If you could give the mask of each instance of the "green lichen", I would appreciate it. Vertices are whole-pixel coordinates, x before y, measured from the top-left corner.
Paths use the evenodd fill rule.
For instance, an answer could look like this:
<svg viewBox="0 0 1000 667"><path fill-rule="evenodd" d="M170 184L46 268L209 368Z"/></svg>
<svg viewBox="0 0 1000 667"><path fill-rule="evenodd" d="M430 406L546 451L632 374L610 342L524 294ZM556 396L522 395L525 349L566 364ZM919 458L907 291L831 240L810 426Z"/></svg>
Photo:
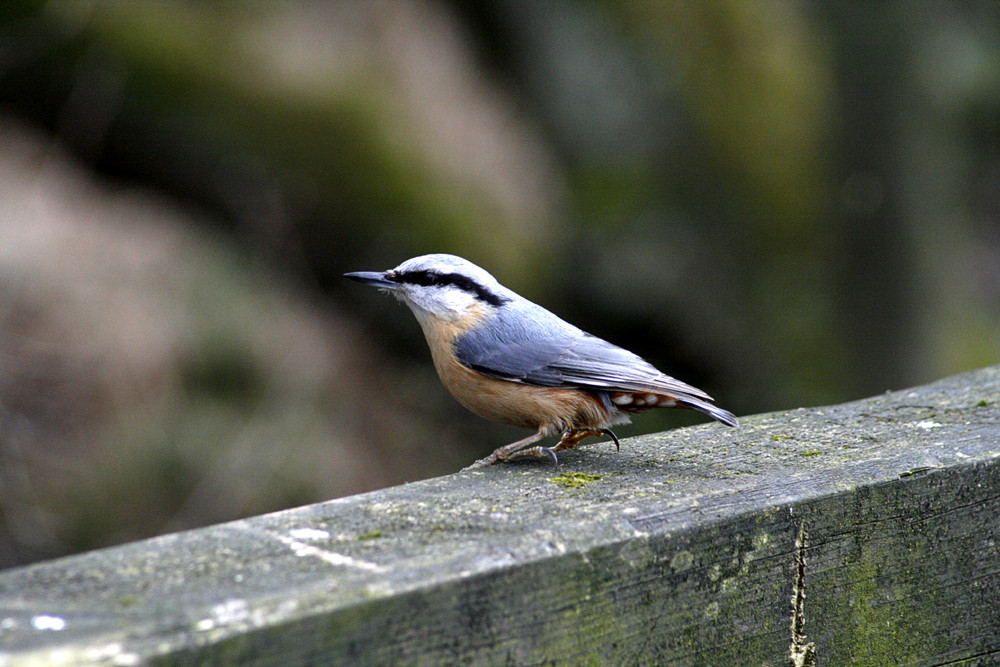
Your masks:
<svg viewBox="0 0 1000 667"><path fill-rule="evenodd" d="M809 451L802 452L801 451L800 456L807 457L817 456L821 454L821 452L817 450L811 450Z"/></svg>
<svg viewBox="0 0 1000 667"><path fill-rule="evenodd" d="M862 544L860 554L844 562L844 575L840 596L831 600L834 608L828 609L844 647L852 657L851 664L863 667L892 664L915 664L930 655L937 655L941 649L940 643L947 633L936 632L936 627L947 628L950 624L937 605L923 594L920 577L900 576L892 571L893 560L883 551L884 547L879 541L867 541ZM908 545L908 560L917 563L925 562L926 542L915 540Z"/></svg>
<svg viewBox="0 0 1000 667"><path fill-rule="evenodd" d="M379 538L384 535L383 531L379 530L374 530L362 534L357 537L358 540L367 540Z"/></svg>
<svg viewBox="0 0 1000 667"><path fill-rule="evenodd" d="M600 480L603 476L577 472L570 472L561 474L551 478L548 480L561 487L571 489L579 489L584 487L588 484Z"/></svg>

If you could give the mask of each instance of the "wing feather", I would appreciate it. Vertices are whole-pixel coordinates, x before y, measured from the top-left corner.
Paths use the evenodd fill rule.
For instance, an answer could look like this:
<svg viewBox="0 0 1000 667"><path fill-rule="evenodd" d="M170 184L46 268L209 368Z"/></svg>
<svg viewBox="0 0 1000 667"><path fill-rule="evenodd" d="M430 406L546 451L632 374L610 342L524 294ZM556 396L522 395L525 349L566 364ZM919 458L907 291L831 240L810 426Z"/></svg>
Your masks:
<svg viewBox="0 0 1000 667"><path fill-rule="evenodd" d="M578 329L536 304L525 301L510 304L498 310L488 321L458 338L455 349L459 361L466 366L482 373L508 380L549 387L577 387L611 392L620 391L647 391L671 394L679 397L712 400L705 392L661 372L637 355Z"/></svg>

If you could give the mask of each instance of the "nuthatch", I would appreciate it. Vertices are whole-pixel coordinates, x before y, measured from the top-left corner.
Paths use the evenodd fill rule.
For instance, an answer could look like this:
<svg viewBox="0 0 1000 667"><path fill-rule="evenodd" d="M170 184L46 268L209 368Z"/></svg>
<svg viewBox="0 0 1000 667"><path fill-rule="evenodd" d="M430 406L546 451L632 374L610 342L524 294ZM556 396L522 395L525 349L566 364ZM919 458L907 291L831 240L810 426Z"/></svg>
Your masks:
<svg viewBox="0 0 1000 667"><path fill-rule="evenodd" d="M346 273L345 277L383 289L403 301L416 316L431 350L434 365L443 384L461 404L479 416L502 423L536 429L534 434L502 447L474 465L479 466L531 456L557 458L555 452L575 447L585 437L606 434L619 444L609 426L631 422L628 415L659 407L680 407L696 409L729 426L737 426L735 415L712 404L706 392L666 375L635 354L585 332L501 285L490 273L463 258L446 254L432 254L413 258L388 271ZM562 437L554 448L529 445L557 433Z"/></svg>

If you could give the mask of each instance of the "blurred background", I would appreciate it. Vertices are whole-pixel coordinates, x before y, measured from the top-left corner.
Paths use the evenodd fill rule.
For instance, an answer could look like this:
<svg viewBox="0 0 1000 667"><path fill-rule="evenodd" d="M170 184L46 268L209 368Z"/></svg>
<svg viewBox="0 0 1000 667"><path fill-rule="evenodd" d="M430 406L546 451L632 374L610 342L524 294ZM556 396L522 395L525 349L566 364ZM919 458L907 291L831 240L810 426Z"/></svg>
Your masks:
<svg viewBox="0 0 1000 667"><path fill-rule="evenodd" d="M628 0L543 3L526 0L276 2L167 0L7 2L0 5L0 568L447 473L526 433L467 414L439 385L418 327L402 304L340 277L344 271L387 269L416 254L451 251L481 264L509 286L595 334L636 351L665 371L702 388L738 415L851 400L1000 362L1000 15L994 2L761 1L655 2ZM622 437L705 421L687 411L657 411L617 431Z"/></svg>

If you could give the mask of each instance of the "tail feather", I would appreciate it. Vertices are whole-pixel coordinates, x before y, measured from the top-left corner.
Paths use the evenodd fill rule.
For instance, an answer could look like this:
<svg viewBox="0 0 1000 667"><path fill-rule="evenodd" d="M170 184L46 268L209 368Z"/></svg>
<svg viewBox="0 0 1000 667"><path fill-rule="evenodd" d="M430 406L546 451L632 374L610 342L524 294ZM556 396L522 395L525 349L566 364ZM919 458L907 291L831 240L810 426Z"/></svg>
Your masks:
<svg viewBox="0 0 1000 667"><path fill-rule="evenodd" d="M676 397L676 401L678 405L698 410L731 427L737 427L737 419L734 414L715 405L709 402L696 397Z"/></svg>

